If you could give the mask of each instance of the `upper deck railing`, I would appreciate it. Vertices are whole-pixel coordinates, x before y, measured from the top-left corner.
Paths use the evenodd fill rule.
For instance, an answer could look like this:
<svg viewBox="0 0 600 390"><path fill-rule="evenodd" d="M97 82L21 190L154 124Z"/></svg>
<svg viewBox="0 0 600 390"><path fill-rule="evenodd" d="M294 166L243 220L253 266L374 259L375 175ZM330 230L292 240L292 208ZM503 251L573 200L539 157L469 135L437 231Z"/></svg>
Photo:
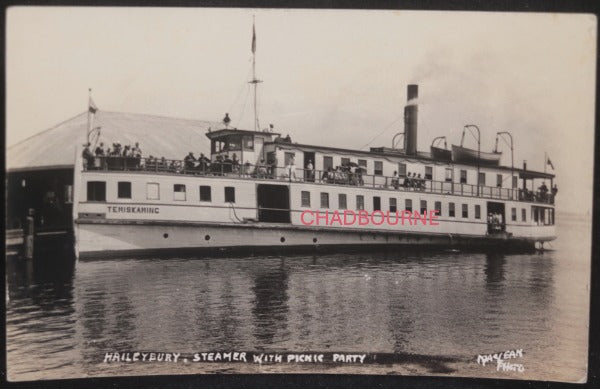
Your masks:
<svg viewBox="0 0 600 390"><path fill-rule="evenodd" d="M479 197L492 199L525 201L550 204L554 204L554 195L548 192L539 191L535 192L523 189L495 187L462 183L457 183L450 181L438 181L422 178L394 177L379 175L371 175L364 173L357 167L352 168L346 167L342 170L330 170L326 171L287 167L276 167L265 165L240 164L233 162L211 162L207 159L192 161L134 157L105 156L91 158L84 169L99 171L118 171L172 173L184 175L223 176L247 179L258 179L278 181L299 182L353 186L381 189L392 189L400 191L406 191Z"/></svg>

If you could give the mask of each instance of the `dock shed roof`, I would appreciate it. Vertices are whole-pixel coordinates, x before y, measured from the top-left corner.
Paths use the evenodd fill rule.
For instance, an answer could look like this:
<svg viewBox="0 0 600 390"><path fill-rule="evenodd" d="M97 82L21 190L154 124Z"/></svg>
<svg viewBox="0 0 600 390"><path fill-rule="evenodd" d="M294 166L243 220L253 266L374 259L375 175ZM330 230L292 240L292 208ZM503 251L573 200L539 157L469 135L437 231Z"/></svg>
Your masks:
<svg viewBox="0 0 600 390"><path fill-rule="evenodd" d="M144 156L151 156L181 159L191 151L198 156L200 152L209 153L210 149L209 141L205 135L210 126L215 129L223 125L219 122L174 118L143 114L97 111L93 123L94 127L100 127L99 142L104 142L104 147L111 147L116 141L123 145L139 143ZM85 144L87 125L87 111L76 116L7 148L6 166L8 171L27 170L35 170L74 167L76 146Z"/></svg>

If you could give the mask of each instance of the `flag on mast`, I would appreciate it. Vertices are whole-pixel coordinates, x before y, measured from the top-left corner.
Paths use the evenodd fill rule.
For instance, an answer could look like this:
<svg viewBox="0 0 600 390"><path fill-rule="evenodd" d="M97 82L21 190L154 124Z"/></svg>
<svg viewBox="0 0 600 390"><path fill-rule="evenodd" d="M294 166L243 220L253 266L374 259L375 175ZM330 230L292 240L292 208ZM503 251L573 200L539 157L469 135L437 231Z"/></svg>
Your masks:
<svg viewBox="0 0 600 390"><path fill-rule="evenodd" d="M554 167L553 164L548 156L545 158L547 159L546 164L549 165L550 165L550 166L554 171Z"/></svg>
<svg viewBox="0 0 600 390"><path fill-rule="evenodd" d="M96 113L98 109L94 102L93 101L91 97L89 99L89 106L88 111L93 114L95 114Z"/></svg>
<svg viewBox="0 0 600 390"><path fill-rule="evenodd" d="M253 30L252 41L251 50L253 54L256 52L256 39L255 26L253 22Z"/></svg>

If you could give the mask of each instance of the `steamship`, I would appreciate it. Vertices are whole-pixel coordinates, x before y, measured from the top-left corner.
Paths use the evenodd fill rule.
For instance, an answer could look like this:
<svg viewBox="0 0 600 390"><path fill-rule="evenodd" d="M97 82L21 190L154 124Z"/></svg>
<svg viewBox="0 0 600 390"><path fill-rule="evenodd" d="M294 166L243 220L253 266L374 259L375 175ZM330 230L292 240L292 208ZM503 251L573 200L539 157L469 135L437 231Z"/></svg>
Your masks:
<svg viewBox="0 0 600 390"><path fill-rule="evenodd" d="M245 130L224 126L206 133L211 145L210 158L203 162L124 157L96 157L91 164L83 160L81 153L76 154L73 191L73 215L76 252L79 258L188 252L193 253L267 252L307 250L423 247L531 249L555 238L554 191L536 191L541 182L553 184L554 175L500 164L500 152L481 151L479 127L466 124L460 145L441 146L439 138L433 141L429 151L417 151L418 85L408 85L401 147L373 147L369 151L296 143L272 131ZM350 212L393 215L399 212L423 215L434 211L437 223L355 224L327 224L307 223L311 216ZM465 135L472 134L477 141L477 150L463 147ZM240 163L230 163L233 154Z"/></svg>

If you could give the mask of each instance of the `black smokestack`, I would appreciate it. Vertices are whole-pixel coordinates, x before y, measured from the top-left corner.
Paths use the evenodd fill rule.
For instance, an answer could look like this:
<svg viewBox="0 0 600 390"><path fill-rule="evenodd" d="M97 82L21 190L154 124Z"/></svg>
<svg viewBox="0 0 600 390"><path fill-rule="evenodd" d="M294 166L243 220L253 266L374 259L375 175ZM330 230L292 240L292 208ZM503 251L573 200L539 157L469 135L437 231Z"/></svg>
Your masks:
<svg viewBox="0 0 600 390"><path fill-rule="evenodd" d="M407 86L407 104L405 107L404 115L405 125L405 153L408 155L417 155L417 130L418 108L417 102L418 96L418 85L411 84Z"/></svg>

